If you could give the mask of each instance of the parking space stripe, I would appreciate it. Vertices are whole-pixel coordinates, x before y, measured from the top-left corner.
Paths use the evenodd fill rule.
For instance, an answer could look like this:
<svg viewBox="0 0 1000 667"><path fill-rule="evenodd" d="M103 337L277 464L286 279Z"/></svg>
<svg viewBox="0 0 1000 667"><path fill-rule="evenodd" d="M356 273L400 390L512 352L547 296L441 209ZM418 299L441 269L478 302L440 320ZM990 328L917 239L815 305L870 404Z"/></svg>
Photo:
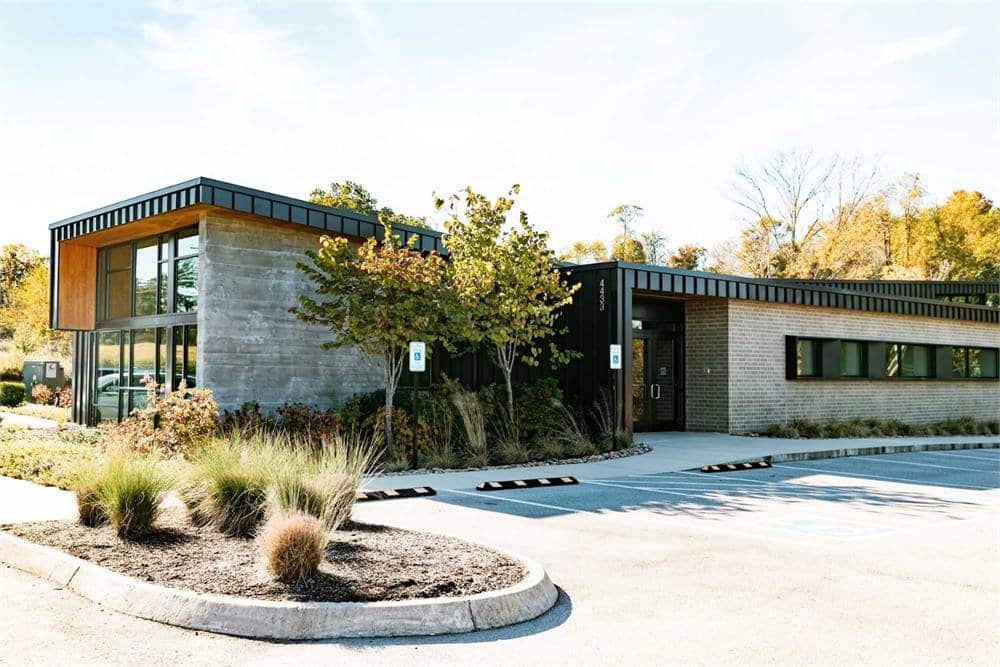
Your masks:
<svg viewBox="0 0 1000 667"><path fill-rule="evenodd" d="M878 457L860 457L867 461L871 461L886 464L894 464L951 470L969 472L982 474L991 473L995 473L1000 474L1000 470L988 470L949 466L936 464L913 462L915 461L903 461L896 459L885 459Z"/></svg>
<svg viewBox="0 0 1000 667"><path fill-rule="evenodd" d="M792 470L814 472L860 480L871 479L899 482L914 485L924 485L970 491L980 491L997 490L994 486L957 485L934 481L909 478L890 477L865 473L853 473L848 471L823 469L794 465L775 464L771 467Z"/></svg>
<svg viewBox="0 0 1000 667"><path fill-rule="evenodd" d="M694 497L698 494L687 493L644 487L592 481L587 481L581 480L581 484L587 484L626 489L631 490L643 491L647 492L674 495L685 497Z"/></svg>
<svg viewBox="0 0 1000 667"><path fill-rule="evenodd" d="M916 453L923 454L927 454L941 456L948 458L956 458L972 460L983 462L1000 464L1000 456L993 456L989 455L985 456L980 456L961 454L956 454L949 451L947 453L943 451L923 451ZM965 452L970 450L961 450Z"/></svg>
<svg viewBox="0 0 1000 667"><path fill-rule="evenodd" d="M451 493L475 497L481 499L488 498L491 500L500 500L513 503L550 509L566 512L577 513L593 513L586 510L568 508L566 507L529 501L521 500L499 495L484 496L477 493L448 489L441 489L441 493Z"/></svg>

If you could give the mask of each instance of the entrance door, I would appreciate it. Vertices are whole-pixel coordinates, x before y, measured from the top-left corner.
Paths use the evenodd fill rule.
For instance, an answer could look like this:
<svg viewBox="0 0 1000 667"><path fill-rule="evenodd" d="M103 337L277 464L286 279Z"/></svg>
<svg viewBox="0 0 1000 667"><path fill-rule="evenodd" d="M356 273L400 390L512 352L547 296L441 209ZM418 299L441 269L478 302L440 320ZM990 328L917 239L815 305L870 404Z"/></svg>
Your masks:
<svg viewBox="0 0 1000 667"><path fill-rule="evenodd" d="M633 432L672 430L683 428L683 335L675 333L657 336L655 332L645 332L633 331L632 350L632 376Z"/></svg>

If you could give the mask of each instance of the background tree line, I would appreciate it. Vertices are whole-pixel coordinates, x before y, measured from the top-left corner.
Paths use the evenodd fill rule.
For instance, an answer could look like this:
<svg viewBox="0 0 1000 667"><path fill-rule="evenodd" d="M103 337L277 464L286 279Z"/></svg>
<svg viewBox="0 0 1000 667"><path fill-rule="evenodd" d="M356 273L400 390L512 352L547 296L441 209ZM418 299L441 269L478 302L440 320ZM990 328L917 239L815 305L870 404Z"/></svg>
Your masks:
<svg viewBox="0 0 1000 667"><path fill-rule="evenodd" d="M636 204L620 205L608 214L618 228L610 246L599 240L583 240L573 243L562 258L572 262L593 262L613 259L755 277L831 279L1000 280L1000 211L983 192L956 189L944 202L929 201L921 175L910 172L893 181L883 179L877 164L858 157L818 156L805 150L775 154L755 163L739 165L734 172L733 201L743 213L743 228L737 237L721 243L709 252L702 245L688 244L667 251L665 236L655 228L639 230L643 209Z"/></svg>

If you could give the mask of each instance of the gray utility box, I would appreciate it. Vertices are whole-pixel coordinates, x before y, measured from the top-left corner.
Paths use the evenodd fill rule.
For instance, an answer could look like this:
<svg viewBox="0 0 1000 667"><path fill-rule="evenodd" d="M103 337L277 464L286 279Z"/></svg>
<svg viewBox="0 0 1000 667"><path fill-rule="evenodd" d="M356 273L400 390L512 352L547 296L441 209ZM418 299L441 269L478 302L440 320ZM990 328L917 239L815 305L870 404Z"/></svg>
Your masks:
<svg viewBox="0 0 1000 667"><path fill-rule="evenodd" d="M55 390L62 388L67 382L61 363L54 361L25 361L23 368L23 383L28 397L33 386L37 384L44 384Z"/></svg>

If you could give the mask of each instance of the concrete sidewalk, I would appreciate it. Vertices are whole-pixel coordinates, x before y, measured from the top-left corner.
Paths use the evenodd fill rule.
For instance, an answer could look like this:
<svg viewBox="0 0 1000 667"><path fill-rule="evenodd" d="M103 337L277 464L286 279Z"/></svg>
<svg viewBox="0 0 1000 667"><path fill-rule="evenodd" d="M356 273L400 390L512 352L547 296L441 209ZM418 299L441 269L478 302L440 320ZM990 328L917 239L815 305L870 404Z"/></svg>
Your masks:
<svg viewBox="0 0 1000 667"><path fill-rule="evenodd" d="M966 444L979 443L989 446L1000 447L1000 436L940 436L820 439L792 439L738 436L714 433L674 432L636 434L635 440L653 448L646 454L621 459L573 464L510 468L465 472L419 474L379 477L372 480L366 488L381 489L420 486L430 486L440 489L468 489L485 480L506 480L571 475L581 479L595 479L625 475L647 474L687 470L707 465L774 455L914 444Z"/></svg>

